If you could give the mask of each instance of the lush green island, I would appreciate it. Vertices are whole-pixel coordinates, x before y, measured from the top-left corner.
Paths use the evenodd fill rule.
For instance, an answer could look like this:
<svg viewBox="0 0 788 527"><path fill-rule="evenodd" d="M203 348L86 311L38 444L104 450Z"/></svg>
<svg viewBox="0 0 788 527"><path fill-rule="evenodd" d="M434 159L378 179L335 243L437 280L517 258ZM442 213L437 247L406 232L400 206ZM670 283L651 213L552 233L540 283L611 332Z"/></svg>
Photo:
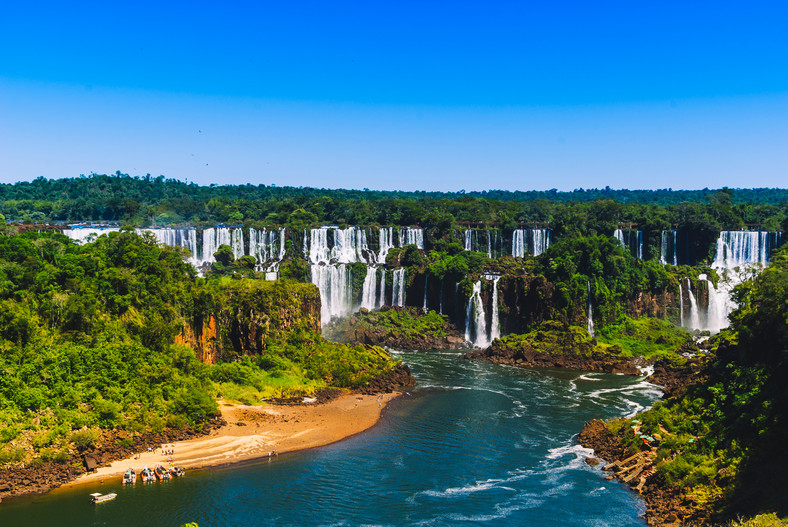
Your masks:
<svg viewBox="0 0 788 527"><path fill-rule="evenodd" d="M777 189L678 191L579 190L572 192L407 193L254 186L200 186L159 178L134 178L118 174L0 185L0 211L8 222L0 238L0 466L0 476L32 467L44 472L66 473L80 463L80 454L111 442L120 456L151 438L180 438L216 427L217 398L253 405L265 400L317 394L328 388L348 390L392 389L410 377L382 346L401 349L472 348L465 357L519 367L556 367L636 375L653 370L650 380L664 387L667 398L633 419L589 423L579 439L612 464L612 473L646 495L650 524L680 521L714 522L766 512L786 516L786 396L780 388L788 346L788 249L782 247L782 231L788 230L788 191ZM96 241L79 245L67 222L102 222ZM737 306L726 330L732 271L751 263L755 265L732 293ZM166 234L179 248L158 244L155 234Z"/></svg>

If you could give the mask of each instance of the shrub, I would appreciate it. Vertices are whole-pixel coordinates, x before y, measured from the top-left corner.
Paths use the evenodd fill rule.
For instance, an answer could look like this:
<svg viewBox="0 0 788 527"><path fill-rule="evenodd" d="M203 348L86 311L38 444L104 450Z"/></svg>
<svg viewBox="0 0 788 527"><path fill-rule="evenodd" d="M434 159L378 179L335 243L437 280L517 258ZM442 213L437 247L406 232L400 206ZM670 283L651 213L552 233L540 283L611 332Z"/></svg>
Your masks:
<svg viewBox="0 0 788 527"><path fill-rule="evenodd" d="M97 443L101 433L95 429L83 429L71 434L70 440L76 447L79 451L83 451L93 446Z"/></svg>

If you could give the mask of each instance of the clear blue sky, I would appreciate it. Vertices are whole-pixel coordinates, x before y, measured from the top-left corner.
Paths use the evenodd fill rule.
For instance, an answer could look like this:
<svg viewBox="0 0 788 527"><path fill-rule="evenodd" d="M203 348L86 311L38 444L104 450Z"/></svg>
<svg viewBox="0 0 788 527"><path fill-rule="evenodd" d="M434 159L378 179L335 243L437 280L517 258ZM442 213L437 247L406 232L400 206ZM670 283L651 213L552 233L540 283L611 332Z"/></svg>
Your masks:
<svg viewBox="0 0 788 527"><path fill-rule="evenodd" d="M122 171L134 175L162 175L203 184L242 183L351 188L444 190L618 188L788 187L788 4L782 2L384 2L369 0L362 2L126 2L6 2L0 13L0 182Z"/></svg>

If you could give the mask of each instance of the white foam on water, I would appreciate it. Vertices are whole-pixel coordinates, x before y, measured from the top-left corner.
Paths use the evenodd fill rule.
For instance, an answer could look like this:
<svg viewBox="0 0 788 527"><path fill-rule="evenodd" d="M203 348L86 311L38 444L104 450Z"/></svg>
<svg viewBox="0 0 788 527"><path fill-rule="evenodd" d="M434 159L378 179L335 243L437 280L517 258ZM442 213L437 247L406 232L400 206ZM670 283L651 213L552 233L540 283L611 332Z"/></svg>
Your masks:
<svg viewBox="0 0 788 527"><path fill-rule="evenodd" d="M600 374L591 373L588 373L581 375L574 380L596 381L598 381L597 382L602 380L602 379L595 376Z"/></svg>

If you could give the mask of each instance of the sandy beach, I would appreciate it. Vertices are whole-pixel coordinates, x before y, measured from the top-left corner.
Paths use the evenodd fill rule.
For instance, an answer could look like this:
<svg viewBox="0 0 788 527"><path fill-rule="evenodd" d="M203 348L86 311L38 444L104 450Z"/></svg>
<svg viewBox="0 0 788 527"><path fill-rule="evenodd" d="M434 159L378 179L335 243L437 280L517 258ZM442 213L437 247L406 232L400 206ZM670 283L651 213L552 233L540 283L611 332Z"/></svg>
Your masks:
<svg viewBox="0 0 788 527"><path fill-rule="evenodd" d="M361 432L375 425L387 403L400 394L388 393L377 395L348 394L324 404L307 404L294 406L276 405L249 406L220 403L221 413L228 424L204 437L168 444L150 452L141 452L137 456L117 461L67 483L64 487L93 483L121 476L131 466L139 474L145 465L152 468L158 463L168 467L172 464L190 469L228 464L267 456L274 451L279 454L326 445Z"/></svg>

